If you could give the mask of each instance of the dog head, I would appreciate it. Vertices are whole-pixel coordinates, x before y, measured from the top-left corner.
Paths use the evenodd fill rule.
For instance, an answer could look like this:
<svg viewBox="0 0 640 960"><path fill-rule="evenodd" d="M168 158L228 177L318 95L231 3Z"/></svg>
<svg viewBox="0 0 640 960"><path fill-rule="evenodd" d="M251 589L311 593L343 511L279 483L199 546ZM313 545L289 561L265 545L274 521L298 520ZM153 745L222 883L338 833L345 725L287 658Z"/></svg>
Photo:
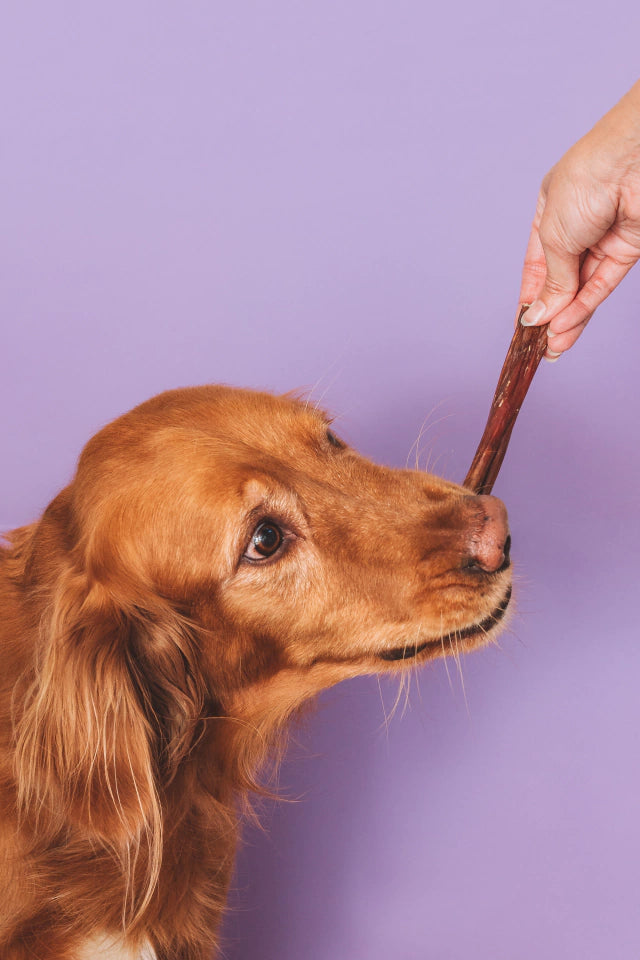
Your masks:
<svg viewBox="0 0 640 960"><path fill-rule="evenodd" d="M389 671L406 663L477 647L494 634L510 597L509 540L506 511L495 497L475 497L457 485L418 471L388 469L363 458L337 437L324 414L296 399L221 387L204 387L161 394L103 429L85 448L72 489L73 513L78 535L77 546L88 580L101 586L120 606L145 605L145 596L161 597L207 632L200 652L215 684L216 674L226 690L246 685L282 668L303 671L324 663L352 672Z"/></svg>
<svg viewBox="0 0 640 960"><path fill-rule="evenodd" d="M106 836L138 832L157 806L158 775L167 783L199 739L207 716L234 718L239 734L249 726L260 735L281 723L300 703L323 688L353 675L398 671L416 663L480 646L494 636L510 599L509 541L505 509L494 497L475 497L459 486L418 471L388 469L364 459L336 436L326 416L300 400L222 387L203 387L168 392L148 401L104 428L84 448L73 483L52 503L32 537L27 578L38 597L45 599L38 664L19 729L19 755L30 772L21 777L27 793L44 794L37 777L60 792L68 812ZM33 757L45 757L44 767L36 774Z"/></svg>

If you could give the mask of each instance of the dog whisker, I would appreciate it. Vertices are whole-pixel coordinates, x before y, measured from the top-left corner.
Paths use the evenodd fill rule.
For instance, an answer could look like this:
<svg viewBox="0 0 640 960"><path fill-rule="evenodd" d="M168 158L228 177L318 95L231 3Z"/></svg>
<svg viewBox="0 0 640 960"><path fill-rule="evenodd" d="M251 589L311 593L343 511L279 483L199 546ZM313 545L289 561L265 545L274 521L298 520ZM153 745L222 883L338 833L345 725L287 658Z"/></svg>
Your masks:
<svg viewBox="0 0 640 960"><path fill-rule="evenodd" d="M459 635L457 631L454 633L453 644L455 652L454 657L457 669L466 710L468 715L470 716L469 706L467 697L466 688L462 666L458 638Z"/></svg>
<svg viewBox="0 0 640 960"><path fill-rule="evenodd" d="M415 449L415 456L414 469L419 470L420 446L421 441L425 433L444 420L448 419L450 415L446 415L434 421L430 422L432 417L435 413L446 402L440 399L429 412L424 419L422 423L415 441L412 444L408 452L405 463L405 468L408 468L412 453Z"/></svg>
<svg viewBox="0 0 640 960"><path fill-rule="evenodd" d="M383 721L381 725L384 729L387 740L389 735L389 717L386 710L382 688L381 679L378 674L376 677L379 695L383 714Z"/></svg>
<svg viewBox="0 0 640 960"><path fill-rule="evenodd" d="M440 617L440 641L442 652L442 659L447 677L450 690L453 694L453 685L448 663L448 659L450 652L445 649L445 631L443 614L441 610Z"/></svg>

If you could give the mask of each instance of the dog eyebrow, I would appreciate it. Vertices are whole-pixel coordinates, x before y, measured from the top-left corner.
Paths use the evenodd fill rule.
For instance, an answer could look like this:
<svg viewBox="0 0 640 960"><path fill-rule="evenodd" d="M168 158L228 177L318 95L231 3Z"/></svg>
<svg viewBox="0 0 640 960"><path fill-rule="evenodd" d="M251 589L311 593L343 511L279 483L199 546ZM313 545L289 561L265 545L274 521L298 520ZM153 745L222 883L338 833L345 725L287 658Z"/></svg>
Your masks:
<svg viewBox="0 0 640 960"><path fill-rule="evenodd" d="M273 485L261 482L262 490L256 490L253 497L245 495L246 500L242 523L247 526L261 518L273 515L274 520L279 516L285 515L289 517L296 510L303 514L302 504L299 495L293 487L283 484L279 478L270 478Z"/></svg>

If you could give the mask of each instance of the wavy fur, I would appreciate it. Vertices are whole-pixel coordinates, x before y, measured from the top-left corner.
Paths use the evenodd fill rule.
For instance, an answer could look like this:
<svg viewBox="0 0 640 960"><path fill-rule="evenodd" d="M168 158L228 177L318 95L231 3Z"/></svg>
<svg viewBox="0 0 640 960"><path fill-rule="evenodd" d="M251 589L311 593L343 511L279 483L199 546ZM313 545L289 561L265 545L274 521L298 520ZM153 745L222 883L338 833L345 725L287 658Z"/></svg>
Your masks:
<svg viewBox="0 0 640 960"><path fill-rule="evenodd" d="M471 575L462 564L483 523L476 502L458 487L414 471L393 471L371 464L328 435L324 415L293 399L209 386L160 395L106 427L85 448L73 483L54 500L38 523L12 531L0 553L0 657L4 667L0 682L0 956L5 960L79 960L105 944L105 956L205 960L215 946L238 835L238 814L252 791L261 790L258 776L284 750L288 721L320 690L357 674L397 671L420 660L454 652L447 635L482 620L483 635L454 645L469 649L485 639L487 615L504 597L509 575L506 569ZM283 542L273 557L251 556L252 533L265 519L282 530ZM407 654L407 637L415 638L415 649Z"/></svg>

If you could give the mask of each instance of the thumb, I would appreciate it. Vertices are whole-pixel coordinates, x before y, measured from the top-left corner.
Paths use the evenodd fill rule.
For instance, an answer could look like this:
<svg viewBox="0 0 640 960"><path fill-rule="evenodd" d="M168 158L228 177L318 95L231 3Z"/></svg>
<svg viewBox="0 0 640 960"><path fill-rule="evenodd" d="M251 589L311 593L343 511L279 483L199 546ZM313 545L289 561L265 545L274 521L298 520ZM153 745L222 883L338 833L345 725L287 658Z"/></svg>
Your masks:
<svg viewBox="0 0 640 960"><path fill-rule="evenodd" d="M573 301L579 288L580 255L569 251L557 242L546 240L541 228L540 237L546 265L546 273L544 283L536 299L531 305L522 319L523 324L528 326L547 323Z"/></svg>

